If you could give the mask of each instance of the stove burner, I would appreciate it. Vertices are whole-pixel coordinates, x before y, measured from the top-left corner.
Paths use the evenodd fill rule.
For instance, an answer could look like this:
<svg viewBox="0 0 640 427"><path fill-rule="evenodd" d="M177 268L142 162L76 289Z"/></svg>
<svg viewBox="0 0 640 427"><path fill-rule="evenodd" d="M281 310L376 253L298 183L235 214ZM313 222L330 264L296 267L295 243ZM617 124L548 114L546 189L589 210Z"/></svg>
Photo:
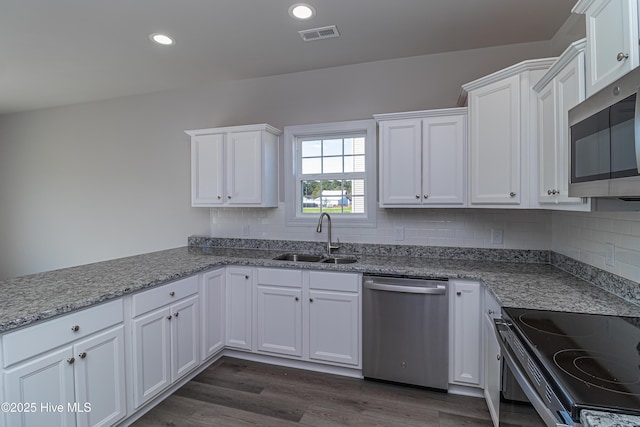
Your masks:
<svg viewBox="0 0 640 427"><path fill-rule="evenodd" d="M529 312L531 313L525 313L518 316L519 321L526 326L539 332L558 336L569 337L581 337L593 335L595 332L592 328L584 327L584 323L568 324L574 328L572 330L567 330L560 328L556 322L545 313ZM561 324L567 328L567 321Z"/></svg>
<svg viewBox="0 0 640 427"><path fill-rule="evenodd" d="M605 353L575 349L567 349L556 352L553 357L554 361L559 368L566 373L590 386L617 393L628 395L640 395L640 371L636 368L624 363L624 361L615 358Z"/></svg>

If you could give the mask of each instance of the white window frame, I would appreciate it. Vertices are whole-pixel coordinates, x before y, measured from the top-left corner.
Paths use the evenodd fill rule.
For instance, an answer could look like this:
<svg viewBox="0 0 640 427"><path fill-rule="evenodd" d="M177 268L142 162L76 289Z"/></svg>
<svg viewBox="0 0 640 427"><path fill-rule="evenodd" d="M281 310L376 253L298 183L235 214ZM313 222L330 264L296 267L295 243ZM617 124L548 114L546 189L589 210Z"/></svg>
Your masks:
<svg viewBox="0 0 640 427"><path fill-rule="evenodd" d="M376 121L372 119L306 125L286 126L284 130L284 166L285 210L285 226L309 226L317 224L319 215L303 214L300 204L302 200L300 190L296 184L300 153L300 140L315 137L323 138L335 135L342 137L346 134L365 134L365 214L335 214L331 216L333 225L343 225L351 227L376 227L377 195L377 176L376 172L377 160L377 148Z"/></svg>

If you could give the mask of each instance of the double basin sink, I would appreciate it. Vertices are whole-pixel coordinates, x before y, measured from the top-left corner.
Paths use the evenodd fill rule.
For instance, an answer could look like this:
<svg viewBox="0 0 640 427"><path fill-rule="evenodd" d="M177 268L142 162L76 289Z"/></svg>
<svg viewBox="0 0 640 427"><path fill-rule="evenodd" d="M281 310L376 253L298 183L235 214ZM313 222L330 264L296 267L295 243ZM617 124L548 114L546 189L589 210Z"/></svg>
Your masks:
<svg viewBox="0 0 640 427"><path fill-rule="evenodd" d="M292 253L288 253L281 255L272 259L277 260L299 262L324 263L329 264L348 264L357 262L356 258L344 257L336 257L324 255L301 254Z"/></svg>

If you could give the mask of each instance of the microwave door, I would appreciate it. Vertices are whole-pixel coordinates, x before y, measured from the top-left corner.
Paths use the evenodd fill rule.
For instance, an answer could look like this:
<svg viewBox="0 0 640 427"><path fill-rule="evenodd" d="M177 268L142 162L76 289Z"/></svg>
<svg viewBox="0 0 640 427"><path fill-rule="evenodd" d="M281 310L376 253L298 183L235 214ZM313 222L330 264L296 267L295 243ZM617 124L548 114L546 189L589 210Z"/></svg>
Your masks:
<svg viewBox="0 0 640 427"><path fill-rule="evenodd" d="M571 183L574 189L580 188L580 192L585 191L591 195L605 195L608 191L608 181L610 177L611 155L611 141L609 127L609 108L583 120L571 126ZM580 196L583 194L572 194L570 189L570 195Z"/></svg>
<svg viewBox="0 0 640 427"><path fill-rule="evenodd" d="M636 94L634 94L615 104L610 107L611 159L611 178L621 178L639 176L638 170L635 135L635 116Z"/></svg>

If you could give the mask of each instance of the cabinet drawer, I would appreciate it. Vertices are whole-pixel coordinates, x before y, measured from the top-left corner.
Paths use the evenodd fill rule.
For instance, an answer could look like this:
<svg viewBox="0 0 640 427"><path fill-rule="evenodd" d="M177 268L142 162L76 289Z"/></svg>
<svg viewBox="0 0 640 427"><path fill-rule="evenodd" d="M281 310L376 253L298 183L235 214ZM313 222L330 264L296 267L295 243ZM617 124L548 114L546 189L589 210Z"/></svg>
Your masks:
<svg viewBox="0 0 640 427"><path fill-rule="evenodd" d="M310 288L312 289L331 290L338 291L359 292L361 279L359 274L349 273L342 273L318 271L310 271Z"/></svg>
<svg viewBox="0 0 640 427"><path fill-rule="evenodd" d="M39 354L82 338L123 321L123 302L121 298L111 302L68 314L64 316L6 334L2 337L3 343L4 367L6 367Z"/></svg>
<svg viewBox="0 0 640 427"><path fill-rule="evenodd" d="M270 285L301 288L302 284L302 271L298 270L274 269L260 268L258 271L258 285Z"/></svg>
<svg viewBox="0 0 640 427"><path fill-rule="evenodd" d="M198 276L196 275L173 282L133 295L132 304L132 316L135 317L150 311L172 303L186 297L197 293L199 287L198 280Z"/></svg>

